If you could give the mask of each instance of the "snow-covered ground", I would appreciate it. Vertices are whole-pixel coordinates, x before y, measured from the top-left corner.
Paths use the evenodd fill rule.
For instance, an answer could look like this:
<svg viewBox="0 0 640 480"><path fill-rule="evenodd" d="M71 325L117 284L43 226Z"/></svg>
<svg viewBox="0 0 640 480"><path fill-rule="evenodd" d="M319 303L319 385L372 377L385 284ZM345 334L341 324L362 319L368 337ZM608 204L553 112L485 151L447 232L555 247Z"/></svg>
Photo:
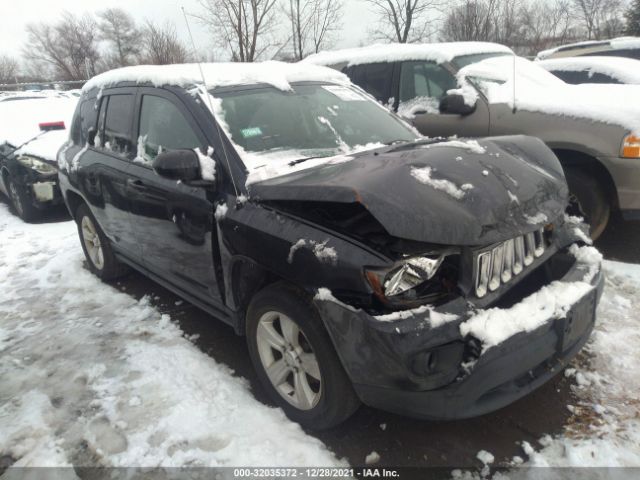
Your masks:
<svg viewBox="0 0 640 480"><path fill-rule="evenodd" d="M12 216L0 202L0 458L8 456L16 460L15 466L80 465L119 466L230 465L278 466L345 465L318 440L306 434L279 410L263 405L253 398L246 381L196 348L169 317L153 308L145 298L139 301L99 281L86 270L73 222L29 225ZM596 328L588 348L566 374L575 378L575 403L568 407L573 412L561 436L542 438L542 448L523 443L525 465L584 466L640 466L640 378L637 374L640 357L640 331L636 314L640 309L640 266L605 261L607 279ZM480 457L491 464L491 438ZM494 466L505 459L495 458Z"/></svg>
<svg viewBox="0 0 640 480"><path fill-rule="evenodd" d="M0 455L16 459L14 466L94 465L101 466L271 466L344 465L318 440L305 434L298 425L288 420L280 410L263 405L252 396L247 382L197 349L170 319L150 306L144 297L141 302L99 281L83 267L83 258L74 222L28 225L9 213L5 204L0 204Z"/></svg>

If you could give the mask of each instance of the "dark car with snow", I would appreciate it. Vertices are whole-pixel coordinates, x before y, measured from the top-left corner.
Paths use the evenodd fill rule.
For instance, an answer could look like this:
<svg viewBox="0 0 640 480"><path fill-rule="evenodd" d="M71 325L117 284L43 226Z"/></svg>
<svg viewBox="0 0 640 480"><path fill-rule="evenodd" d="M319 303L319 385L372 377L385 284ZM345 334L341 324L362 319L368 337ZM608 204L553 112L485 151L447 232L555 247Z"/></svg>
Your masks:
<svg viewBox="0 0 640 480"><path fill-rule="evenodd" d="M66 128L75 108L76 99L14 94L4 96L0 102L0 192L6 196L16 214L26 221L36 220L54 208L63 204L63 200L58 185L56 154L60 147L66 142L68 135Z"/></svg>
<svg viewBox="0 0 640 480"><path fill-rule="evenodd" d="M304 62L329 66L345 72L351 79L383 104L388 106L413 124L422 134L432 136L471 136L524 134L540 138L554 151L563 166L570 190L591 227L591 235L595 239L604 231L612 213L620 213L626 220L640 219L640 117L637 112L640 101L640 87L633 85L569 85L534 63L514 55L510 49L501 45L482 42L455 42L451 43L375 45L368 47L322 52L306 58Z"/></svg>
<svg viewBox="0 0 640 480"><path fill-rule="evenodd" d="M420 418L452 419L479 415L507 405L549 380L583 347L591 332L602 287L599 252L587 245L586 226L565 212L569 195L560 163L540 140L523 136L447 141L424 138L333 69L268 62L264 64L203 64L204 82L195 66L138 67L107 72L86 84L73 121L70 143L59 152L60 180L65 201L76 223L89 270L109 281L135 268L247 336L248 351L263 386L292 419L314 428L327 428L348 418L361 403Z"/></svg>

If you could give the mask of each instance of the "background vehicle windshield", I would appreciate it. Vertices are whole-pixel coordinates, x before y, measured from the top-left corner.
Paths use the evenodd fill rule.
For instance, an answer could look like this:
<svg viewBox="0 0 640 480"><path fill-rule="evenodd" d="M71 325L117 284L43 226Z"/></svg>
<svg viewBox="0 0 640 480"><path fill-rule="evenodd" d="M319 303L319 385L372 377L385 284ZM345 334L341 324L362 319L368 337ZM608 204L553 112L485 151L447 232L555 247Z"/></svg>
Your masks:
<svg viewBox="0 0 640 480"><path fill-rule="evenodd" d="M462 55L454 58L451 62L454 66L460 69L470 64L478 62L488 58L496 57L501 56L512 56L512 54L507 52L488 52L490 53L485 53Z"/></svg>
<svg viewBox="0 0 640 480"><path fill-rule="evenodd" d="M294 90L288 92L268 87L256 89L223 93L212 92L214 96L221 99L222 112L216 113L223 116L233 141L247 152L265 155L281 151L287 158L323 157L350 152L366 145L374 146L397 141L413 141L418 137L410 128L363 94L349 87L334 85L307 85L293 85Z"/></svg>

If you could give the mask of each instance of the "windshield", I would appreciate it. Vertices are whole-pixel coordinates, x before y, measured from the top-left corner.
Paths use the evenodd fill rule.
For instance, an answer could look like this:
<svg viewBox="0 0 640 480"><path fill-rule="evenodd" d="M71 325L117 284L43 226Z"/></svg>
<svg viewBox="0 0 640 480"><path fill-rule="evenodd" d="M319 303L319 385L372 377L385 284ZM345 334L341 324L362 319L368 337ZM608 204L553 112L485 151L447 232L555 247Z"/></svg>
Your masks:
<svg viewBox="0 0 640 480"><path fill-rule="evenodd" d="M414 141L417 137L413 130L385 109L355 89L346 86L330 85L293 85L293 91L284 91L271 87L211 94L221 101L221 111L216 112L217 117L221 115L233 142L248 154L242 157L248 168L255 168L268 161L304 159L310 157L324 157L361 150L367 146L371 148L398 141Z"/></svg>

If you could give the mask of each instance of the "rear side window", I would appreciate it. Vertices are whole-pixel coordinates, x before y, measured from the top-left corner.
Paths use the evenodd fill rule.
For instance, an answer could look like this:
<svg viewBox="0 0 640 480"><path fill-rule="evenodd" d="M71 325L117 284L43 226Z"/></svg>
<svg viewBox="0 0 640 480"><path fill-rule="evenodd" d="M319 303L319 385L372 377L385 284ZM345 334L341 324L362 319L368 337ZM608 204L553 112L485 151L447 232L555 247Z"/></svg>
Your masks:
<svg viewBox="0 0 640 480"><path fill-rule="evenodd" d="M393 67L393 63L373 63L371 64L355 66L350 68L348 75L352 77L352 80L380 102L386 104L392 96L391 91L392 87Z"/></svg>
<svg viewBox="0 0 640 480"><path fill-rule="evenodd" d="M617 79L601 73L596 72L592 73L585 71L556 71L551 72L565 82L571 84L595 83L610 84L617 84L621 83Z"/></svg>
<svg viewBox="0 0 640 480"><path fill-rule="evenodd" d="M100 124L100 130L102 137L100 142L96 139L96 146L101 146L106 150L126 157L130 155L132 151L132 145L131 130L133 114L134 95L121 94L123 95L110 95L104 98L102 102Z"/></svg>
<svg viewBox="0 0 640 480"><path fill-rule="evenodd" d="M188 121L176 105L164 98L152 95L143 95L140 116L137 156L136 160L141 160L148 164L160 153L167 150L190 149L204 146L192 128Z"/></svg>

